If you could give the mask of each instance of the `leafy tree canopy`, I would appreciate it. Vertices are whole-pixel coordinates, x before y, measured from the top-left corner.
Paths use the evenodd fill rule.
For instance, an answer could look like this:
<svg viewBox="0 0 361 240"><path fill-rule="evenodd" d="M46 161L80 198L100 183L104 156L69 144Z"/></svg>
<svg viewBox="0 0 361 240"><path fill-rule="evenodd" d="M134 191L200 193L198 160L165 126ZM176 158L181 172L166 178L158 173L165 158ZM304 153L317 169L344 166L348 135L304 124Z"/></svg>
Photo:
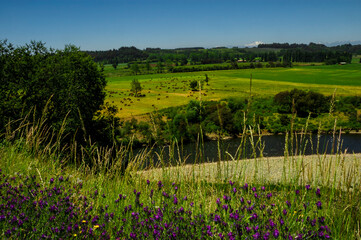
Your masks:
<svg viewBox="0 0 361 240"><path fill-rule="evenodd" d="M65 133L69 136L77 132L79 137L83 129L91 130L94 124L93 117L95 113L99 110L104 101L105 95L104 89L106 85L105 77L91 57L74 46L68 45L62 50L47 49L43 43L39 42L32 42L24 46L16 47L6 41L0 41L0 78L1 82L0 87L0 129L3 129L8 122L17 120L23 117L30 112L38 117L42 116L47 121L47 125L52 127L55 131L59 130L65 118Z"/></svg>

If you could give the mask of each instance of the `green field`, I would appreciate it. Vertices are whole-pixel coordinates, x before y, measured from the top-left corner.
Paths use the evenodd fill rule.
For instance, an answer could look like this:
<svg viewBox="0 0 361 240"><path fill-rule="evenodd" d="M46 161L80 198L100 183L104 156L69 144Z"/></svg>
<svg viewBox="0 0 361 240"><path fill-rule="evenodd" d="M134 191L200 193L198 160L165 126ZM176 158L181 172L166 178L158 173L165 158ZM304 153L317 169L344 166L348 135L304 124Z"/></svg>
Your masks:
<svg viewBox="0 0 361 240"><path fill-rule="evenodd" d="M244 97L249 96L250 82L250 77L252 73L252 95L255 97L263 97L272 96L281 91L290 90L296 88L315 91L327 95L331 95L336 90L337 95L361 95L361 64L353 63L354 64L342 65L302 66L295 66L291 68L271 68L249 69L230 70L199 72L154 74L131 76L121 76L124 71L122 68L115 70L110 66L105 66L105 73L108 81L106 101L119 107L119 117L124 118L140 115L164 108L186 104L191 100L217 100L228 97ZM206 73L210 79L209 86L204 86L201 92L192 92L189 87L190 80L204 80ZM130 81L135 78L139 80L143 88L142 93L146 96L137 98L130 96Z"/></svg>

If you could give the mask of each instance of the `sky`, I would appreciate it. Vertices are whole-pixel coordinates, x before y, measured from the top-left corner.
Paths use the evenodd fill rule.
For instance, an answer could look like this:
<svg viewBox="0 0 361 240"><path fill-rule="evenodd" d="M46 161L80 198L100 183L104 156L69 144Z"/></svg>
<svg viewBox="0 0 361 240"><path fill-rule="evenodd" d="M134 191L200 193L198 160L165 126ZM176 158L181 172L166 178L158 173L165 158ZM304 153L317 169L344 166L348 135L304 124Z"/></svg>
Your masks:
<svg viewBox="0 0 361 240"><path fill-rule="evenodd" d="M302 43L330 43L338 41L361 41L361 0L216 0L67 0L0 0L0 40L6 40L16 45L23 45L33 40L45 42L47 47L61 49L68 44L72 44L84 50L101 50L116 49L123 46L134 46L140 49L144 49L148 47L173 48L190 47L203 47L207 48L223 46L229 47L236 46L243 46L258 42L271 43L275 42Z"/></svg>

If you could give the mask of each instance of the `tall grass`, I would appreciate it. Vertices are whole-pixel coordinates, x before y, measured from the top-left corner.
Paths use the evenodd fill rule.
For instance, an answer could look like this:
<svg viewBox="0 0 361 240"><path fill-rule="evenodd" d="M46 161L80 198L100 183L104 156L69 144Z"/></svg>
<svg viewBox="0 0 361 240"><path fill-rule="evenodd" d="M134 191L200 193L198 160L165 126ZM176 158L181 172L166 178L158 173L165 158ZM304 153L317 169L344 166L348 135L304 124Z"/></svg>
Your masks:
<svg viewBox="0 0 361 240"><path fill-rule="evenodd" d="M26 183L22 176L32 176L42 189L51 189L55 179L66 178L70 180L64 185L59 182L59 187L73 189L70 199L78 209L76 221L68 224L83 224L80 229L57 233L48 218L52 216L51 211L44 211L45 218L32 218L31 226L38 229L42 234L27 229L5 217L4 221L0 221L1 236L7 238L39 238L43 234L49 237L106 238L168 239L167 230L160 231L160 227L165 229L172 221L175 238L196 238L235 239L239 238L237 225L244 235L257 239L257 233L262 233L265 237L269 232L269 239L278 238L276 230L281 233L279 238L300 237L326 238L326 235L336 239L360 239L361 209L360 156L342 152L341 131L336 131L336 120L334 131L335 151L327 156L326 151L310 156L305 156L305 149L308 144L317 145L318 152L320 142L313 143L307 130L307 123L301 133L295 133L291 127L290 132L285 135L286 141L284 157L266 158L262 153L264 147L261 132L250 127L245 127L242 136L242 144L233 156L223 148L222 139L218 140L218 153L219 161L212 163L205 162L203 138L199 138L196 144L198 150L195 164L187 165L182 157L182 147L175 141L168 151L157 152L158 161L154 161L154 148L146 148L136 153L132 149L132 145L105 148L99 147L89 139L86 146L78 146L75 140L64 147L60 144L64 131L55 132L46 126L45 118L30 122L31 116L27 116L23 119L18 121L16 129L12 129L13 123L9 123L0 148L0 167L2 171L5 186L14 177L19 185ZM141 226L140 222L156 218L160 208L162 212L162 220L148 232ZM244 159L247 141L252 145L252 159ZM149 208L152 215L143 215L141 206ZM149 236L134 236L136 225L137 230ZM237 213L244 217L237 220L229 216ZM252 210L247 210L250 206L240 198L253 202ZM270 228L270 220L277 222L277 227ZM323 219L314 226L311 219ZM65 222L66 216L59 219L58 225ZM113 213L112 221L106 218L108 213ZM129 205L133 205L133 209L123 210ZM181 208L190 213L184 216ZM253 220L252 214L257 214L257 218ZM101 218L93 222L97 215ZM40 227L49 225L49 229ZM165 161L165 153L169 161ZM6 205L4 198L1 203ZM218 217L223 220L218 223ZM281 224L281 219L287 223ZM272 193L273 197L266 197Z"/></svg>

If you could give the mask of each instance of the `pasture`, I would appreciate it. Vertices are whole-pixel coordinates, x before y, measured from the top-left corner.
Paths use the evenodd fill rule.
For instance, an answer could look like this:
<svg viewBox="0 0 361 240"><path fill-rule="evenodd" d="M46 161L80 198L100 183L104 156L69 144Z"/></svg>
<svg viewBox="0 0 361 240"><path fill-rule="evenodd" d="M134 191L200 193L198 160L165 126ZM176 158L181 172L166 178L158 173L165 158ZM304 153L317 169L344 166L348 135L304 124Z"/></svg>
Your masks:
<svg viewBox="0 0 361 240"><path fill-rule="evenodd" d="M191 100L218 100L228 97L245 97L249 96L250 84L250 77L252 74L252 97L267 97L272 96L281 91L290 90L296 88L315 91L327 95L333 94L335 90L337 95L361 95L361 64L357 63L345 65L323 65L307 66L297 65L291 68L267 68L245 69L198 72L172 73L153 74L129 76L121 76L124 72L124 68L120 68L115 71L110 65L105 67L105 74L107 78L108 84L106 88L107 92L107 96L106 101L118 107L119 111L118 116L122 118L128 118L149 113L155 110L187 104ZM144 97L137 98L130 95L131 80L137 78L141 84ZM206 73L209 78L209 85L203 84L201 91L191 91L189 84L191 80L203 81Z"/></svg>

